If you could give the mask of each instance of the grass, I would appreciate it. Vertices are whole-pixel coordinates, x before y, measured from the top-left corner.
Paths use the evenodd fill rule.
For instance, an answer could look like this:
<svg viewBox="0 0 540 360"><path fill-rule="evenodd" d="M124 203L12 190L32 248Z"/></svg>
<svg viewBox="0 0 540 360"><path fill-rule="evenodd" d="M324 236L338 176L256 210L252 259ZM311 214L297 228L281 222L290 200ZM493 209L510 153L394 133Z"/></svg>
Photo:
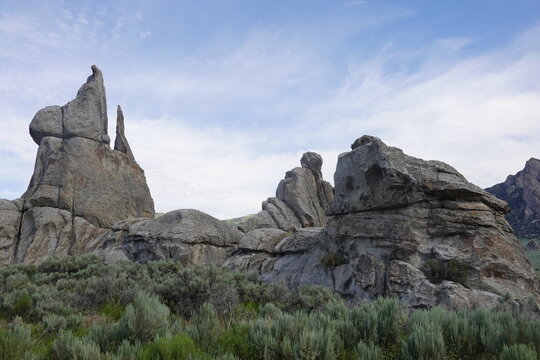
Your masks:
<svg viewBox="0 0 540 360"><path fill-rule="evenodd" d="M524 250L525 254L528 259L529 260L539 276L540 276L540 250ZM529 241L533 240L540 241L537 239L528 239L522 238L523 239L520 239L523 249Z"/></svg>

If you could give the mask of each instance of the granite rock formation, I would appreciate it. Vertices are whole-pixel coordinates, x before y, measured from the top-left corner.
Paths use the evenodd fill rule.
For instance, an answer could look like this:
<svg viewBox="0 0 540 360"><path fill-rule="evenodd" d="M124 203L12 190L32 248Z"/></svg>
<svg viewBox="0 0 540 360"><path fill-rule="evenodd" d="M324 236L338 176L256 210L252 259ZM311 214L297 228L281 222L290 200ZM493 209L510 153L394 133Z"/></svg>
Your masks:
<svg viewBox="0 0 540 360"><path fill-rule="evenodd" d="M527 161L523 170L514 175L509 175L504 183L497 184L485 190L505 201L509 204L511 211L506 218L519 238L540 238L540 159L531 158Z"/></svg>
<svg viewBox="0 0 540 360"><path fill-rule="evenodd" d="M297 167L286 173L284 179L280 181L276 191L276 197L272 197L263 202L261 211L238 226L243 233L262 228L277 228L287 232L294 231L306 227L319 227L325 225L327 218L325 213L333 197L333 190L331 185L322 179L322 158L319 154L312 152L306 152L301 159L301 167Z"/></svg>
<svg viewBox="0 0 540 360"><path fill-rule="evenodd" d="M241 246L224 265L242 271L258 272L266 282L283 280L292 286L320 284L331 287L345 297L371 299L378 296L395 296L414 308L430 307L439 304L464 307L495 306L500 296L509 293L515 298L538 297L540 287L535 272L524 255L519 242L504 217L508 209L507 204L469 182L453 168L439 161L426 161L406 155L399 149L387 146L379 138L364 136L353 142L352 151L340 154L335 175L335 194L328 212L329 218L324 227L302 229L279 240L272 240L269 245Z"/></svg>
<svg viewBox="0 0 540 360"><path fill-rule="evenodd" d="M76 98L63 106L50 106L38 111L30 124L30 135L39 146L34 171L28 189L19 200L12 202L3 200L0 204L0 264L17 263L36 263L53 254L61 255L82 253L91 251L116 222L130 218L154 218L154 205L145 178L144 172L135 161L124 134L123 116L119 108L116 146L114 150L109 145L107 110L102 73L96 66L92 66L92 73L78 92Z"/></svg>
<svg viewBox="0 0 540 360"><path fill-rule="evenodd" d="M322 157L316 153L306 152L300 160L301 166L287 172L277 188L276 195L264 201L260 212L239 224L232 226L197 210L175 210L155 219L154 207L143 171L136 162L124 132L124 118L121 108L117 107L117 123L114 150L110 146L104 84L101 72L93 65L91 75L72 101L62 107L51 106L38 111L30 125L30 135L39 146L33 175L27 191L17 201L0 200L0 264L38 263L50 255L97 253L110 262L120 260L146 261L172 259L188 264L220 265L241 271L258 273L265 282L284 281L291 286L324 285L351 299L370 299L380 296L396 297L415 309L441 304L452 307L495 307L501 297L509 293L513 299L533 298L539 303L540 283L505 217L509 209L507 203L470 183L454 169L445 163L414 158L372 136L364 136L353 142L352 151L340 154L334 178L335 189L321 177ZM539 160L531 159L523 171L494 188L509 196L509 202L532 220L537 213Z"/></svg>
<svg viewBox="0 0 540 360"><path fill-rule="evenodd" d="M221 265L231 253L238 243L241 237L241 232L221 221L201 211L190 209L170 211L154 220L135 219L118 223L113 228L106 236L101 239L101 244L94 252L101 255L109 262L120 260L129 260L141 262L172 259L187 265L193 264L200 265Z"/></svg>

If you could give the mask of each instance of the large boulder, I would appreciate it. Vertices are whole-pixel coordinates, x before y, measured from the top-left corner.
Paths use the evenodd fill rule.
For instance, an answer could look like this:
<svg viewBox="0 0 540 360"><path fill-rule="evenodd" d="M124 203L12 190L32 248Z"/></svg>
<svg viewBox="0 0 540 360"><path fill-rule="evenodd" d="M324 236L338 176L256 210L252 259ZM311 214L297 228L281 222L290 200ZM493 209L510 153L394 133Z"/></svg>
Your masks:
<svg viewBox="0 0 540 360"><path fill-rule="evenodd" d="M211 265L221 265L240 241L241 232L231 227L224 222L198 210L188 209L171 211L154 220L143 220L132 223L124 222L117 225L113 228L113 232L104 237L100 248L95 251L103 256L109 261L115 261L122 258L142 262L171 259L179 261L184 264Z"/></svg>
<svg viewBox="0 0 540 360"><path fill-rule="evenodd" d="M524 255L519 242L503 217L508 209L507 204L469 182L452 167L437 161L426 161L406 155L399 149L387 146L379 139L371 136L363 136L352 145L352 151L339 155L335 177L335 195L331 208L331 218L326 227L327 234L337 246L337 253L350 262L366 254L374 257L383 264L387 272L385 295L399 296L414 306L430 306L441 301L438 291L429 290L434 285L438 287L445 281L456 283L468 289L484 291L499 295L508 293L517 298L524 298L530 295L537 296L540 288L536 273ZM403 291L402 286L392 286L394 273L407 273L409 290ZM365 291L372 297L380 294L359 285L358 292Z"/></svg>
<svg viewBox="0 0 540 360"><path fill-rule="evenodd" d="M505 216L519 238L540 238L540 159L531 158L527 161L523 170L513 175L509 175L503 183L498 184L486 189L486 191L507 202L511 208L511 212Z"/></svg>

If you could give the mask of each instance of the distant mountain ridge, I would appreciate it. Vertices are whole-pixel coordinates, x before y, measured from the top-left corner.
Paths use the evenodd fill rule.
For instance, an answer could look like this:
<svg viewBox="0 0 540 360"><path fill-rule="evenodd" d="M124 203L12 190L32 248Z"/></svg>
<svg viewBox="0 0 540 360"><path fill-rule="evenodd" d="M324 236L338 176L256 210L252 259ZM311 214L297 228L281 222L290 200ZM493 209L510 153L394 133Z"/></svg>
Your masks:
<svg viewBox="0 0 540 360"><path fill-rule="evenodd" d="M524 169L513 175L509 175L505 181L486 189L486 190L500 199L506 201L509 205L512 211L505 217L513 228L518 237L523 238L540 238L540 159L532 158L526 162Z"/></svg>

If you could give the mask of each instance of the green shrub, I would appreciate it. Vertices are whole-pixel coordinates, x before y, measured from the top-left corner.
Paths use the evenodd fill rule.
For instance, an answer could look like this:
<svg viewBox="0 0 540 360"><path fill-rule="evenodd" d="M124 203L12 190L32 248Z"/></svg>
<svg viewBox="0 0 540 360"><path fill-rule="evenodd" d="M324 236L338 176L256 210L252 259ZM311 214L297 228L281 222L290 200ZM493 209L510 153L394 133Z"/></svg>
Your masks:
<svg viewBox="0 0 540 360"><path fill-rule="evenodd" d="M249 329L247 325L241 324L234 324L229 330L225 331L219 339L217 343L218 353L227 353L234 354L243 359L249 359L256 358L256 350L249 341Z"/></svg>
<svg viewBox="0 0 540 360"><path fill-rule="evenodd" d="M325 329L309 330L305 329L300 334L298 341L298 352L302 360L332 360L336 358L337 352L336 346L337 340L335 333L330 329Z"/></svg>
<svg viewBox="0 0 540 360"><path fill-rule="evenodd" d="M384 360L385 358L383 353L380 348L373 344L367 344L361 341L359 341L354 350L354 354L358 359L367 360Z"/></svg>
<svg viewBox="0 0 540 360"><path fill-rule="evenodd" d="M32 310L33 304L32 298L31 296L27 294L22 294L14 303L12 309L12 314L15 316L20 316L26 318L29 316Z"/></svg>
<svg viewBox="0 0 540 360"><path fill-rule="evenodd" d="M169 318L170 312L168 307L160 303L157 297L148 294L144 292L138 292L135 296L133 303L127 306L125 311L119 321L118 330L124 338L141 341L143 343L153 340L154 338L166 335L169 325Z"/></svg>
<svg viewBox="0 0 540 360"><path fill-rule="evenodd" d="M113 351L113 352L122 341L124 336L119 332L117 324L111 324L104 322L99 322L101 323L96 323L91 326L86 337L92 342L98 345L102 352Z"/></svg>
<svg viewBox="0 0 540 360"><path fill-rule="evenodd" d="M33 357L31 351L33 346L33 342L31 336L31 330L28 328L20 324L16 324L9 330L0 329L0 360L29 359Z"/></svg>
<svg viewBox="0 0 540 360"><path fill-rule="evenodd" d="M119 320L121 317L123 313L125 308L123 306L109 302L104 304L101 308L100 313L114 320Z"/></svg>
<svg viewBox="0 0 540 360"><path fill-rule="evenodd" d="M61 333L52 345L48 358L52 360L93 360L100 359L101 357L99 346L87 339L74 337L70 331L65 333Z"/></svg>
<svg viewBox="0 0 540 360"><path fill-rule="evenodd" d="M185 335L177 335L170 338L160 338L151 343L146 345L140 355L138 360L167 360L200 359L210 359L199 348L191 338Z"/></svg>
<svg viewBox="0 0 540 360"><path fill-rule="evenodd" d="M192 316L192 321L191 325L188 329L188 332L196 343L200 345L203 350L207 351L207 352L215 347L222 332L222 329L218 318L214 308L211 304L206 303L201 306L201 309Z"/></svg>
<svg viewBox="0 0 540 360"><path fill-rule="evenodd" d="M538 359L536 351L526 345L520 344L516 344L518 345L513 345L508 347L504 346L500 356L500 360L536 360Z"/></svg>
<svg viewBox="0 0 540 360"><path fill-rule="evenodd" d="M327 287L301 287L290 290L284 282L268 284L260 282L256 277L213 267L186 267L172 261L143 264L123 262L108 265L89 255L83 258L71 257L51 259L41 265L15 265L0 268L0 310L4 315L0 321L0 360L40 358L49 359L95 358L99 360L134 360L139 358L242 359L286 360L334 358L340 360L359 359L479 359L484 360L534 358L540 350L540 322L534 299L505 301L496 309L486 309L450 311L442 308L410 311L394 299L382 299L354 305L344 301ZM461 265L449 261L436 273L443 277L457 278ZM18 318L8 325L9 319L17 314L23 315L31 325L25 327ZM172 311L158 300L158 296Z"/></svg>
<svg viewBox="0 0 540 360"><path fill-rule="evenodd" d="M426 276L430 282L437 284L442 282L443 280L447 280L462 284L466 281L470 266L467 264L457 259L443 260L433 258L426 261Z"/></svg>
<svg viewBox="0 0 540 360"><path fill-rule="evenodd" d="M123 340L113 357L114 360L136 360L138 359L142 349L141 345L137 342L133 344L126 340Z"/></svg>
<svg viewBox="0 0 540 360"><path fill-rule="evenodd" d="M418 326L414 328L410 336L402 345L402 354L404 359L411 360L445 360L446 350L443 336L441 331L435 324L431 324L428 326Z"/></svg>
<svg viewBox="0 0 540 360"><path fill-rule="evenodd" d="M330 267L334 267L346 264L348 263L348 260L336 254L332 253L328 253L326 254L320 258L320 263L326 266Z"/></svg>
<svg viewBox="0 0 540 360"><path fill-rule="evenodd" d="M384 347L391 347L399 344L402 330L401 329L404 323L405 315L403 310L397 300L392 298L379 298L371 304L376 312L377 314L377 323L376 327L378 336L378 344Z"/></svg>

